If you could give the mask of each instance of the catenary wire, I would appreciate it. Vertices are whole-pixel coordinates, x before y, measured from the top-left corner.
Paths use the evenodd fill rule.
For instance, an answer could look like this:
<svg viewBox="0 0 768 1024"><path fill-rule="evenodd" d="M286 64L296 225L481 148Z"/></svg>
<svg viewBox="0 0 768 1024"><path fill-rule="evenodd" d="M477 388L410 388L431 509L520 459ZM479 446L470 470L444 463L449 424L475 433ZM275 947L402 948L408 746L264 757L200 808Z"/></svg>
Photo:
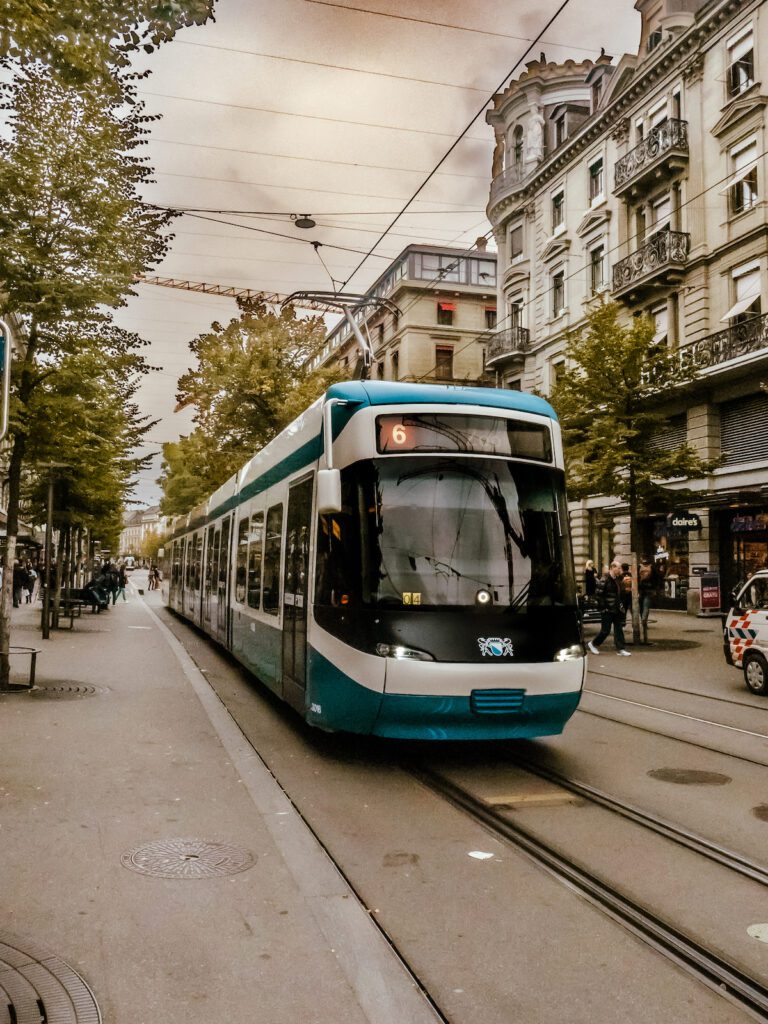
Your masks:
<svg viewBox="0 0 768 1024"><path fill-rule="evenodd" d="M391 229L421 192L469 131L479 117L487 108L488 104L496 93L500 91L528 54L531 48L539 42L547 30L559 16L571 0L562 0L556 11L499 84L497 88L477 112L459 135L452 143L418 188L391 222L345 282L344 287L352 279L372 254Z"/></svg>
<svg viewBox="0 0 768 1024"><path fill-rule="evenodd" d="M586 48L573 45L569 43L559 43L552 40L545 40L538 37L534 40L527 37L444 22L440 22L363 8L356 7L326 0L304 0L306 2L338 9L421 24L458 31L480 34L523 42L536 43L538 42L557 47L589 53L594 53L594 48Z"/></svg>

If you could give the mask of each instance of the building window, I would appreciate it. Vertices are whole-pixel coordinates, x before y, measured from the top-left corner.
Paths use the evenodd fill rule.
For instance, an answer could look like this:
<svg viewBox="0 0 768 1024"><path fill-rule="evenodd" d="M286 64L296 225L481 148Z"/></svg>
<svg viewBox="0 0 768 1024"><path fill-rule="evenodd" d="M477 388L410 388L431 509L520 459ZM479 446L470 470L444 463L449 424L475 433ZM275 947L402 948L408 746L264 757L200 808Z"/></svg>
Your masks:
<svg viewBox="0 0 768 1024"><path fill-rule="evenodd" d="M550 362L550 389L554 389L557 385L562 376L565 369L565 360L559 360Z"/></svg>
<svg viewBox="0 0 768 1024"><path fill-rule="evenodd" d="M436 371L435 375L437 380L451 380L453 377L453 347L437 346L435 352L435 365Z"/></svg>
<svg viewBox="0 0 768 1024"><path fill-rule="evenodd" d="M590 251L590 287L593 294L601 290L605 284L605 249L603 245L599 245Z"/></svg>
<svg viewBox="0 0 768 1024"><path fill-rule="evenodd" d="M643 141L644 137L644 123L642 119L640 119L635 122L635 137L638 144Z"/></svg>
<svg viewBox="0 0 768 1024"><path fill-rule="evenodd" d="M555 146L557 147L564 143L567 137L566 128L566 115L564 113L555 120Z"/></svg>
<svg viewBox="0 0 768 1024"><path fill-rule="evenodd" d="M729 154L732 166L733 176L728 185L730 212L735 215L751 209L756 205L758 198L757 163L758 155L757 142L756 138L752 138L731 149Z"/></svg>
<svg viewBox="0 0 768 1024"><path fill-rule="evenodd" d="M654 308L649 311L651 317L654 322L654 334L652 340L652 346L657 349L667 345L669 325L668 316L668 306L665 304Z"/></svg>
<svg viewBox="0 0 768 1024"><path fill-rule="evenodd" d="M453 324L453 320L455 308L455 304L444 302L437 302L437 324L443 326L450 326Z"/></svg>
<svg viewBox="0 0 768 1024"><path fill-rule="evenodd" d="M735 326L752 318L761 315L760 272L759 264L755 262L734 269L732 273L733 287L733 304L721 320L731 325Z"/></svg>
<svg viewBox="0 0 768 1024"><path fill-rule="evenodd" d="M522 296L518 296L510 301L508 319L511 330L522 326L522 317L523 301Z"/></svg>
<svg viewBox="0 0 768 1024"><path fill-rule="evenodd" d="M666 122L668 118L668 103L666 98L656 104L649 110L648 115L649 122L651 129L658 127Z"/></svg>
<svg viewBox="0 0 768 1024"><path fill-rule="evenodd" d="M553 195L551 200L552 206L552 233L564 227L564 191L561 190Z"/></svg>
<svg viewBox="0 0 768 1024"><path fill-rule="evenodd" d="M377 375L379 380L383 380L385 376L385 365L383 361L377 363Z"/></svg>
<svg viewBox="0 0 768 1024"><path fill-rule="evenodd" d="M510 233L510 261L514 262L523 257L523 225L519 224L511 228Z"/></svg>
<svg viewBox="0 0 768 1024"><path fill-rule="evenodd" d="M497 311L496 307L485 307L485 325L487 329L492 329L496 327L497 321Z"/></svg>
<svg viewBox="0 0 768 1024"><path fill-rule="evenodd" d="M672 213L672 203L671 196L668 194L657 199L651 204L652 226L653 233L670 229L670 225Z"/></svg>
<svg viewBox="0 0 768 1024"><path fill-rule="evenodd" d="M589 165L589 199L591 203L603 198L603 160L601 158Z"/></svg>
<svg viewBox="0 0 768 1024"><path fill-rule="evenodd" d="M397 350L392 353L391 359L392 371L392 379L397 382L400 378L399 363L399 350Z"/></svg>
<svg viewBox="0 0 768 1024"><path fill-rule="evenodd" d="M384 335L385 329L383 323L377 324L377 342L380 347L384 341Z"/></svg>
<svg viewBox="0 0 768 1024"><path fill-rule="evenodd" d="M565 310L565 283L564 270L553 274L551 287L552 293L552 314L553 318L557 317Z"/></svg>
<svg viewBox="0 0 768 1024"><path fill-rule="evenodd" d="M727 41L728 57L728 66L727 79L729 96L734 97L749 89L754 83L754 45L752 24Z"/></svg>
<svg viewBox="0 0 768 1024"><path fill-rule="evenodd" d="M524 134L522 126L518 125L515 130L513 140L513 154L514 166L519 169L522 166L524 157Z"/></svg>
<svg viewBox="0 0 768 1024"><path fill-rule="evenodd" d="M650 53L661 44L663 38L661 29L656 29L650 33L647 42L647 52Z"/></svg>
<svg viewBox="0 0 768 1024"><path fill-rule="evenodd" d="M431 253L414 253L414 277L421 279L436 280L459 283L462 279L462 269L466 261L454 256L442 255Z"/></svg>
<svg viewBox="0 0 768 1024"><path fill-rule="evenodd" d="M603 78L602 76L592 83L591 90L591 108L593 113L598 109L601 100L603 87Z"/></svg>
<svg viewBox="0 0 768 1024"><path fill-rule="evenodd" d="M508 380L505 384L505 388L509 390L518 391L522 391L521 384L521 379L519 378Z"/></svg>

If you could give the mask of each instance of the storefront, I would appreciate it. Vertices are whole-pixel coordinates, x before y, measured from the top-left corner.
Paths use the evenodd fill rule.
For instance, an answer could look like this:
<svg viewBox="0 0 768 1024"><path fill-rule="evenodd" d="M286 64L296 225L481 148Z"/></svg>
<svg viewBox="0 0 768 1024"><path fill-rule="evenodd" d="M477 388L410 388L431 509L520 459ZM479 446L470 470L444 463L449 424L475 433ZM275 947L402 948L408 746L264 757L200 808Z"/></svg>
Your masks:
<svg viewBox="0 0 768 1024"><path fill-rule="evenodd" d="M768 506L756 507L729 508L718 512L718 528L720 547L720 562L723 590L726 594L758 569L768 568Z"/></svg>

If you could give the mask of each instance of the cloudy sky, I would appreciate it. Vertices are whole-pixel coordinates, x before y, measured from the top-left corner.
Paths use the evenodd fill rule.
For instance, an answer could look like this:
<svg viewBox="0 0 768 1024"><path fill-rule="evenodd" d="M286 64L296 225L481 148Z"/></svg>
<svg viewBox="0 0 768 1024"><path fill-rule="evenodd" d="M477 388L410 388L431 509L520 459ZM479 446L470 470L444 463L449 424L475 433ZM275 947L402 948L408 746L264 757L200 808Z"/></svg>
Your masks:
<svg viewBox="0 0 768 1024"><path fill-rule="evenodd" d="M147 151L157 175L144 197L153 203L194 211L177 218L172 248L157 276L286 294L298 288L325 288L348 279L384 230L512 69L544 52L549 60L596 58L602 45L616 58L637 48L641 22L631 0L571 0L527 56L525 52L563 2L516 0L217 0L216 23L180 32L174 42L136 65L153 70L141 89L149 112L158 115ZM493 144L492 133L481 114L443 166L349 281L348 290L364 291L406 244L418 241L467 246L490 228L485 219ZM159 419L147 451L190 430L191 412L173 413L176 379L191 364L188 342L212 322L237 314L233 300L146 284L117 319L152 342L149 362L163 368L150 376L139 395L144 411ZM159 500L159 457L137 483L136 498L146 504ZM311 214L318 226L307 232L295 227L290 215ZM319 241L324 266L310 242Z"/></svg>

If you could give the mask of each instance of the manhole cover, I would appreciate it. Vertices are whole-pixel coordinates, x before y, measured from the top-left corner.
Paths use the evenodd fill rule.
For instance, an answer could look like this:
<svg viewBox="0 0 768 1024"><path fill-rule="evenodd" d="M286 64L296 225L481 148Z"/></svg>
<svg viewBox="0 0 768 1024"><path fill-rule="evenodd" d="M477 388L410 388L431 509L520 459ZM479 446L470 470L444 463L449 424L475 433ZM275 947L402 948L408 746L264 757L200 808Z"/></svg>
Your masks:
<svg viewBox="0 0 768 1024"><path fill-rule="evenodd" d="M122 855L121 862L125 867L143 874L167 878L203 878L234 874L247 870L255 863L254 855L243 848L227 844L192 838L177 838L156 841L143 845Z"/></svg>
<svg viewBox="0 0 768 1024"><path fill-rule="evenodd" d="M63 700L90 696L100 692L105 692L104 688L83 684L73 684L62 683L58 684L46 684L34 687L30 690L25 691L30 698L41 700Z"/></svg>
<svg viewBox="0 0 768 1024"><path fill-rule="evenodd" d="M648 776L658 780L683 785L724 785L732 782L731 778L720 773L689 769L682 769L663 768L649 771Z"/></svg>
<svg viewBox="0 0 768 1024"><path fill-rule="evenodd" d="M697 641L680 639L656 639L651 632L650 641L649 645L643 645L638 649L644 652L660 652L690 650L700 647L701 643Z"/></svg>
<svg viewBox="0 0 768 1024"><path fill-rule="evenodd" d="M101 1024L102 1018L94 997L86 982L64 961L33 942L0 932L0 1019L21 1024Z"/></svg>
<svg viewBox="0 0 768 1024"><path fill-rule="evenodd" d="M768 804L762 804L755 806L752 810L753 815L759 820L768 822Z"/></svg>

